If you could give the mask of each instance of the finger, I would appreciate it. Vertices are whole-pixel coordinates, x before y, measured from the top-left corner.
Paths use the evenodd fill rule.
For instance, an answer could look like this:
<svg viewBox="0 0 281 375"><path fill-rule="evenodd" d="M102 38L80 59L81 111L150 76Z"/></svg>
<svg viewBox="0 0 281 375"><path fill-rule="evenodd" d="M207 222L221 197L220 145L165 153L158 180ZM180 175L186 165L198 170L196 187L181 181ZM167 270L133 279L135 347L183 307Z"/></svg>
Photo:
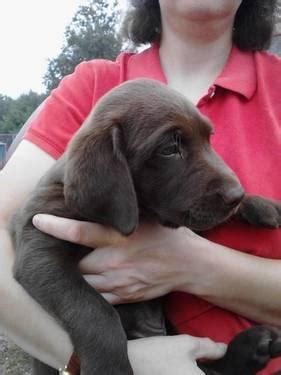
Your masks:
<svg viewBox="0 0 281 375"><path fill-rule="evenodd" d="M220 358L225 354L227 349L227 345L223 343L217 343L208 338L198 338L197 341L196 349L194 352L194 358L197 359L205 358L208 359L216 359Z"/></svg>
<svg viewBox="0 0 281 375"><path fill-rule="evenodd" d="M38 229L60 239L76 243L90 247L99 247L118 244L123 238L123 236L113 228L94 223L78 221L72 219L64 218L46 214L38 214L33 217L33 225Z"/></svg>
<svg viewBox="0 0 281 375"><path fill-rule="evenodd" d="M106 277L102 275L83 275L84 278L90 286L91 286L97 291L100 293L103 293L111 291L113 289L112 285L109 284Z"/></svg>
<svg viewBox="0 0 281 375"><path fill-rule="evenodd" d="M113 305L121 304L122 303L122 299L118 296L112 293L101 293L102 297L108 302Z"/></svg>

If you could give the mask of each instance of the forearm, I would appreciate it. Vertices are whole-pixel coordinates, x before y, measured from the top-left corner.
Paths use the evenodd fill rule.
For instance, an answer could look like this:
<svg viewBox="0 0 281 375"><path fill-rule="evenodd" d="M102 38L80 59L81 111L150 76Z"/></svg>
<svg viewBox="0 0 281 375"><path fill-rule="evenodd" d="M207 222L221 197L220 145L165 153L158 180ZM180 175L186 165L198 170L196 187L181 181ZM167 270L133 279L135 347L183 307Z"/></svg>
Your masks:
<svg viewBox="0 0 281 375"><path fill-rule="evenodd" d="M186 284L183 289L226 309L227 309L256 321L281 326L281 302L280 298L281 288L281 261L262 258L244 253L213 243L205 239L197 238L197 248L199 259L201 277L196 280L199 282L192 284Z"/></svg>
<svg viewBox="0 0 281 375"><path fill-rule="evenodd" d="M54 319L47 314L24 290L12 277L13 251L11 244L10 237L6 229L0 229L0 249L1 247L0 257L0 325L3 332L13 339L13 341L33 356L55 368L63 367L68 361L73 349L70 339L63 329L56 323Z"/></svg>

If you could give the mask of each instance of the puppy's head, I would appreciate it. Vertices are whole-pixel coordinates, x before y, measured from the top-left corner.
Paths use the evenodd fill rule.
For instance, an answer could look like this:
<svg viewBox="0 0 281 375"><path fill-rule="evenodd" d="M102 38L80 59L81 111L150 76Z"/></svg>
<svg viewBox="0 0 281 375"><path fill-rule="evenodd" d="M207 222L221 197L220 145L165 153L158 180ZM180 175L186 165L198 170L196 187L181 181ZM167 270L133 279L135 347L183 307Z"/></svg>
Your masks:
<svg viewBox="0 0 281 375"><path fill-rule="evenodd" d="M194 230L204 230L209 229L223 222L232 215L243 197L244 193L237 178L212 149L209 142L213 129L207 118L203 117L193 105L177 92L156 81L141 79L122 84L105 95L99 102L70 144L66 155L67 159L64 184L65 202L85 219L113 226L125 234L131 233L137 225L140 215L173 227L186 226Z"/></svg>

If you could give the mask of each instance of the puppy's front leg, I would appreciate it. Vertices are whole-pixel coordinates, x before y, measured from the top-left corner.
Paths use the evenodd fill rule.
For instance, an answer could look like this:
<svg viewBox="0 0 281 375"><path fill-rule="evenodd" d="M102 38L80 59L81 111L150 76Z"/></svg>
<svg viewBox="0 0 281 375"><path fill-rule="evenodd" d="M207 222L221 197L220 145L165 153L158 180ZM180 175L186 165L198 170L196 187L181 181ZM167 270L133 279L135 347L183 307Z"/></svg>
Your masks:
<svg viewBox="0 0 281 375"><path fill-rule="evenodd" d="M15 277L31 296L36 300L49 312L59 320L71 337L75 350L81 361L81 375L88 375L96 374L101 375L133 375L127 354L127 340L118 315L112 306L105 301L95 290L86 283L77 268L77 254L81 254L80 249L76 246L67 242L56 239L29 227L29 231L24 230L20 241L17 245L17 254L14 272Z"/></svg>
<svg viewBox="0 0 281 375"><path fill-rule="evenodd" d="M237 214L238 218L250 224L258 227L277 228L281 227L281 202L276 201L264 198L264 197L252 195L246 195L242 201L239 207Z"/></svg>

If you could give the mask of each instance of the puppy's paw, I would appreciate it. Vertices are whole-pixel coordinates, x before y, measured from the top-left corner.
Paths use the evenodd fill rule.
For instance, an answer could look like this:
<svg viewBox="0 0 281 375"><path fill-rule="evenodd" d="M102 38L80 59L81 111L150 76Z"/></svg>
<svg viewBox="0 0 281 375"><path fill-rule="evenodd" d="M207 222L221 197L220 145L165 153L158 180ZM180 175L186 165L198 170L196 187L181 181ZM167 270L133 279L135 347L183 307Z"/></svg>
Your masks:
<svg viewBox="0 0 281 375"><path fill-rule="evenodd" d="M253 375L267 366L271 359L281 355L281 330L268 326L254 326L238 334L229 344L225 356L218 360L200 365L205 374L211 375L215 374L226 375Z"/></svg>
<svg viewBox="0 0 281 375"><path fill-rule="evenodd" d="M270 200L259 196L255 196L247 195L243 200L240 205L239 209L237 213L238 217L244 221L252 225L259 227L263 227L275 229L281 227L281 203L277 201Z"/></svg>
<svg viewBox="0 0 281 375"><path fill-rule="evenodd" d="M237 364L240 369L243 369L243 374L252 374L264 368L272 358L281 356L281 330L268 326L256 326L244 331L234 338L229 345L228 352L228 356Z"/></svg>
<svg viewBox="0 0 281 375"><path fill-rule="evenodd" d="M281 330L267 326L256 326L245 330L236 336L234 338L228 345L227 351L223 357L216 361L199 364L204 373L210 375L220 374L221 375L254 375L259 371L265 368L272 358L281 356Z"/></svg>
<svg viewBox="0 0 281 375"><path fill-rule="evenodd" d="M274 328L264 326L262 327L255 327L258 331L252 336L256 336L257 341L256 342L256 351L253 355L253 361L262 364L268 361L269 359L281 356L281 331Z"/></svg>

